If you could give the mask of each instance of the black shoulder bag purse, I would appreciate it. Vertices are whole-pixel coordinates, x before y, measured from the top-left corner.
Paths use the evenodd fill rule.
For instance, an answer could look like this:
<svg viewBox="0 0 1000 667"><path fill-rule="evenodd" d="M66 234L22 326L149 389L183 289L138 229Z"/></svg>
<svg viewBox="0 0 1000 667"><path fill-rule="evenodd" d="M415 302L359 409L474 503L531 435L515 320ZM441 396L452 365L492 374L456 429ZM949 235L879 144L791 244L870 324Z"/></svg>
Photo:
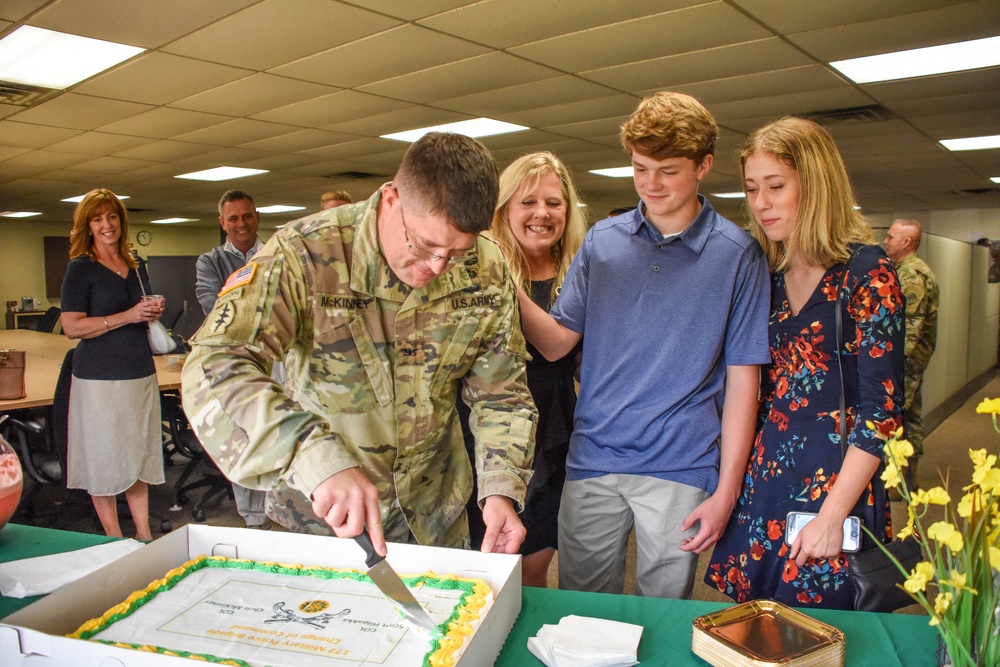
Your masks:
<svg viewBox="0 0 1000 667"><path fill-rule="evenodd" d="M847 553L851 581L854 592L854 609L860 611L891 612L915 602L901 586L906 579L883 549L876 545L855 553ZM842 292L846 290L852 262L863 246L858 246L846 263L843 281L837 292L836 307L836 330L838 370L840 377L840 424L842 457L846 457L848 449L848 438L842 353L844 349L842 323ZM895 539L884 546L909 573L921 559L921 547L915 538L904 540ZM884 512L876 507L876 521L884 522Z"/></svg>

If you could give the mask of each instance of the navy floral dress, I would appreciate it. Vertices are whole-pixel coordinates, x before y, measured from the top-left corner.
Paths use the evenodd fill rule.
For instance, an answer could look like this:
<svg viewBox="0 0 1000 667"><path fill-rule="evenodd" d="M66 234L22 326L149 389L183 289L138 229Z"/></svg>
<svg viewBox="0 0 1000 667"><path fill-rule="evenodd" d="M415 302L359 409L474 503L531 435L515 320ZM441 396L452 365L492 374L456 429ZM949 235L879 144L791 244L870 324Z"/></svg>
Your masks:
<svg viewBox="0 0 1000 667"><path fill-rule="evenodd" d="M716 546L704 581L738 601L767 598L792 606L852 609L853 603L846 558L813 559L800 569L787 555L791 548L784 544L785 518L789 511L817 512L836 481L842 462L840 434L840 379L836 358L835 310L837 289L842 285L844 341L843 365L849 444L881 458L885 441L901 424L905 307L895 270L880 246L864 246L854 258L846 278L844 263L829 268L798 315L793 315L787 301L783 272L773 273L769 333L772 362L762 378L758 430L740 498L724 534ZM880 468L852 512L883 542L891 536L890 512ZM873 546L866 534L863 548Z"/></svg>

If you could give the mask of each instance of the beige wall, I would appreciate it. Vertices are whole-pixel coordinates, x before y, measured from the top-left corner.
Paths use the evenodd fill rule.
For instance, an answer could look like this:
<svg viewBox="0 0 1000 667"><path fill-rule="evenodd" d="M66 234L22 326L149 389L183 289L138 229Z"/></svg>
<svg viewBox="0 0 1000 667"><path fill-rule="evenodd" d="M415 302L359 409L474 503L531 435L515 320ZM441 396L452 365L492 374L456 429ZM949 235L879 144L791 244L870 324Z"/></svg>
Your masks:
<svg viewBox="0 0 1000 667"><path fill-rule="evenodd" d="M0 255L3 264L0 270L0 299L4 304L9 300L19 300L23 296L31 296L41 301L43 308L59 304L57 299L50 300L45 298L45 284L43 240L44 236L68 236L71 225L58 223L32 223L28 221L1 221L0 226ZM135 243L135 235L142 229L148 230L152 235L152 242L147 246L135 245L143 257L157 256L198 255L219 244L219 227L172 227L160 225L136 225L129 228L130 239Z"/></svg>

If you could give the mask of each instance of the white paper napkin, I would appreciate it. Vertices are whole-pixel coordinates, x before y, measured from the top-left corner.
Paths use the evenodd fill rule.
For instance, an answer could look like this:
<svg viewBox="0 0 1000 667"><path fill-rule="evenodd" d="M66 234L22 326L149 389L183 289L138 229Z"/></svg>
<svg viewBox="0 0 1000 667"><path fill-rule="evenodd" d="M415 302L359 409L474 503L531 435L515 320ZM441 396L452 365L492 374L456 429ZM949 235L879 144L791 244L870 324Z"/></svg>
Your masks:
<svg viewBox="0 0 1000 667"><path fill-rule="evenodd" d="M563 618L558 625L543 625L535 636L528 639L528 650L549 667L628 667L638 664L637 651L643 628L637 625L608 620L571 615Z"/></svg>
<svg viewBox="0 0 1000 667"><path fill-rule="evenodd" d="M50 593L97 570L107 564L145 545L131 538L94 546L70 552L0 563L0 593L7 597L19 598Z"/></svg>

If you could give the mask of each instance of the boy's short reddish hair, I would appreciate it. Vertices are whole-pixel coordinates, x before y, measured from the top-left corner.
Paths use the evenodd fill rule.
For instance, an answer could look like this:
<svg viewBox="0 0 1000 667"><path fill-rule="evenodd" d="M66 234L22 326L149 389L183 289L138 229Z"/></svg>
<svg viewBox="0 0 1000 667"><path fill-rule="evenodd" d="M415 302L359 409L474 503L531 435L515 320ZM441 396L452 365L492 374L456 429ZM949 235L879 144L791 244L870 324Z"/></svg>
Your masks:
<svg viewBox="0 0 1000 667"><path fill-rule="evenodd" d="M620 138L624 149L658 160L675 157L687 157L700 164L706 156L714 153L718 132L718 127L712 115L693 96L671 91L661 91L643 100L638 107L622 126Z"/></svg>

